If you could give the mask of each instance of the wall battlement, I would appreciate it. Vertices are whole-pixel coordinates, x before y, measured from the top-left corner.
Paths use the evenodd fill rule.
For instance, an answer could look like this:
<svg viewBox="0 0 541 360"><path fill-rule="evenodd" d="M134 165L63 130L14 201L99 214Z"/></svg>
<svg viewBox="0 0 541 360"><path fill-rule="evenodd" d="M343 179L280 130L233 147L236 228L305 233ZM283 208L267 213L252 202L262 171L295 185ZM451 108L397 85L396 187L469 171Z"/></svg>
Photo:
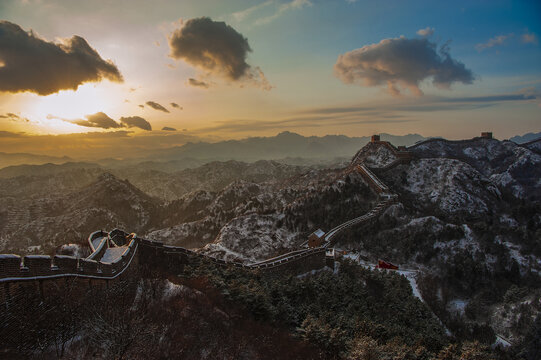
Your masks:
<svg viewBox="0 0 541 360"><path fill-rule="evenodd" d="M86 259L69 256L57 255L52 258L47 255L29 255L22 258L20 256L12 254L0 255L0 282L11 282L32 280L36 278L41 279L63 277L61 276L91 277L95 278L100 277L106 279L114 276L125 269L125 268L135 256L138 245L138 240L132 240L124 254L113 262L109 263L102 262L87 258Z"/></svg>

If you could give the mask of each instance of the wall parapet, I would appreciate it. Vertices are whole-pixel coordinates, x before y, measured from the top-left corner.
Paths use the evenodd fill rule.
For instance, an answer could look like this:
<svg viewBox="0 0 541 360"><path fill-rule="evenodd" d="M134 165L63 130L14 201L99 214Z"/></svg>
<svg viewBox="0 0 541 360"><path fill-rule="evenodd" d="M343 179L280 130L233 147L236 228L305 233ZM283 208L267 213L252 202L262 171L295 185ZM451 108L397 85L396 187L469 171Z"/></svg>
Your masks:
<svg viewBox="0 0 541 360"><path fill-rule="evenodd" d="M102 262L87 258L77 258L72 256L56 255L52 258L47 255L27 255L22 258L17 255L8 254L4 255L0 255L0 282L11 282L64 277L78 277L100 279L106 280L115 278L122 273L129 267L135 256L138 248L138 239L132 239L129 245L122 255L115 261L111 263Z"/></svg>
<svg viewBox="0 0 541 360"><path fill-rule="evenodd" d="M100 259L104 254L107 249L107 244L109 237L108 233L101 230L91 233L88 239L89 244L93 252L86 258L90 259ZM97 247L95 247L93 241L100 237L102 238L100 242Z"/></svg>

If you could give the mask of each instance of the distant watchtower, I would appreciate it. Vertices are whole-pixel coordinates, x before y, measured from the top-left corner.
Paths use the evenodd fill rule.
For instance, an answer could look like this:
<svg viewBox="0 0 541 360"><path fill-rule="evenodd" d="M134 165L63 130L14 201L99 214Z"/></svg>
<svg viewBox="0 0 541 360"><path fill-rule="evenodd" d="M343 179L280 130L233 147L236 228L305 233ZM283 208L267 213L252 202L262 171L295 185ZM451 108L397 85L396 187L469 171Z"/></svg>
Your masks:
<svg viewBox="0 0 541 360"><path fill-rule="evenodd" d="M490 139L494 138L493 137L492 132L482 132L481 134L481 138Z"/></svg>
<svg viewBox="0 0 541 360"><path fill-rule="evenodd" d="M380 142L380 135L372 135L371 138L371 142L373 143Z"/></svg>

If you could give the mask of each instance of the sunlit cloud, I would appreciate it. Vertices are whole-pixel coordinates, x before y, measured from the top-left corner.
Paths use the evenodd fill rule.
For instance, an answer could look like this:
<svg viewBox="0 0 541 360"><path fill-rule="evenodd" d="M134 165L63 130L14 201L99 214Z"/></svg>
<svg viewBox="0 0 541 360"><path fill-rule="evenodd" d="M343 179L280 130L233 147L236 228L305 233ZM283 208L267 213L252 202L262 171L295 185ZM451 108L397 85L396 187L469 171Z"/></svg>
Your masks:
<svg viewBox="0 0 541 360"><path fill-rule="evenodd" d="M429 37L433 35L434 33L434 28L428 27L427 27L423 29L419 29L416 33L417 34L424 37Z"/></svg>
<svg viewBox="0 0 541 360"><path fill-rule="evenodd" d="M380 86L386 84L390 93L395 96L400 95L400 87L409 89L414 95L423 95L419 85L424 79L431 78L434 85L440 88L449 88L452 83L459 82L470 85L474 79L473 73L462 63L452 58L447 45L442 46L437 51L437 44L430 41L426 38L418 39L408 39L404 37L381 40L378 44L367 45L339 56L334 66L336 76L346 84L358 84L366 86Z"/></svg>
<svg viewBox="0 0 541 360"><path fill-rule="evenodd" d="M86 82L98 82L105 79L115 82L123 82L121 73L112 61L102 59L96 50L91 47L84 38L75 35L70 39L63 39L58 43L49 42L39 37L32 31L24 31L19 25L6 21L0 21L0 60L3 65L0 69L0 91L15 93L28 91L42 95L49 95L65 89L75 90L82 84Z"/></svg>

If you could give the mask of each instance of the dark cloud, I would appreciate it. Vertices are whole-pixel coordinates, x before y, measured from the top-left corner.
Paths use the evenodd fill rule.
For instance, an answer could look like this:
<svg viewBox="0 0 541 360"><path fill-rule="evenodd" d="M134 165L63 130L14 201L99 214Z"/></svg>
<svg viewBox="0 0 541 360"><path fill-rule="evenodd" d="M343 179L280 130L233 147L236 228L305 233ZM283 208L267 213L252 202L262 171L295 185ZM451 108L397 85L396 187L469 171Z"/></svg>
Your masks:
<svg viewBox="0 0 541 360"><path fill-rule="evenodd" d="M144 105L140 104L141 105L137 105L142 109L144 109Z"/></svg>
<svg viewBox="0 0 541 360"><path fill-rule="evenodd" d="M144 130L151 131L152 129L151 125L148 121L141 117L137 116L132 116L130 117L122 117L121 116L120 121L122 125L129 128L136 127Z"/></svg>
<svg viewBox="0 0 541 360"><path fill-rule="evenodd" d="M448 45L443 45L437 52L437 43L430 42L427 38L417 39L408 39L404 37L391 39L385 39L376 44L369 45L346 53L339 56L334 67L336 76L347 84L359 83L366 86L378 86L387 84L390 93L399 96L400 92L397 85L407 88L415 94L422 95L419 85L421 81L431 77L434 85L441 88L449 88L452 83L459 82L470 85L474 79L473 73L462 63L450 57Z"/></svg>
<svg viewBox="0 0 541 360"><path fill-rule="evenodd" d="M103 112L99 112L91 115L87 115L84 117L88 120L81 120L83 119L69 121L77 125L87 127L104 128L102 129L119 128L123 126L116 122Z"/></svg>
<svg viewBox="0 0 541 360"><path fill-rule="evenodd" d="M169 104L174 108L176 108L181 110L184 108L182 107L176 103L172 102Z"/></svg>
<svg viewBox="0 0 541 360"><path fill-rule="evenodd" d="M77 36L65 40L61 43L48 42L36 36L32 31L26 32L19 25L6 21L0 21L0 62L4 64L0 68L0 91L17 93L27 91L36 93L40 95L48 95L63 90L70 89L75 90L84 82L96 82L106 79L117 82L122 82L123 78L115 64L109 60L103 60L100 56L87 42L84 38Z"/></svg>
<svg viewBox="0 0 541 360"><path fill-rule="evenodd" d="M146 105L156 110L164 112L169 113L169 110L165 108L165 107L160 104L153 101L148 101L147 100Z"/></svg>
<svg viewBox="0 0 541 360"><path fill-rule="evenodd" d="M177 131L177 129L170 127L163 127L162 130L165 131Z"/></svg>
<svg viewBox="0 0 541 360"><path fill-rule="evenodd" d="M189 78L188 80L188 84L191 86L205 88L205 89L209 88L210 85L207 83L203 81L198 80L193 78Z"/></svg>
<svg viewBox="0 0 541 360"><path fill-rule="evenodd" d="M170 55L173 59L183 60L189 64L199 68L210 74L221 76L231 81L246 81L251 84L267 89L271 88L259 67L253 68L246 62L247 54L252 51L247 39L233 28L224 22L214 21L207 17L189 19L181 28L175 30L169 37Z"/></svg>
<svg viewBox="0 0 541 360"><path fill-rule="evenodd" d="M49 119L58 119L75 124L80 126L87 127L108 129L115 128L132 128L134 127L149 131L153 130L152 129L151 124L143 118L137 116L127 117L121 117L119 122L117 122L111 118L106 114L102 112L98 112L98 113L85 116L86 120L82 119L71 120L58 117L51 115L46 116Z"/></svg>
<svg viewBox="0 0 541 360"><path fill-rule="evenodd" d="M0 119L6 119L10 121L17 122L30 122L30 120L13 113L7 113L3 115L0 115Z"/></svg>

